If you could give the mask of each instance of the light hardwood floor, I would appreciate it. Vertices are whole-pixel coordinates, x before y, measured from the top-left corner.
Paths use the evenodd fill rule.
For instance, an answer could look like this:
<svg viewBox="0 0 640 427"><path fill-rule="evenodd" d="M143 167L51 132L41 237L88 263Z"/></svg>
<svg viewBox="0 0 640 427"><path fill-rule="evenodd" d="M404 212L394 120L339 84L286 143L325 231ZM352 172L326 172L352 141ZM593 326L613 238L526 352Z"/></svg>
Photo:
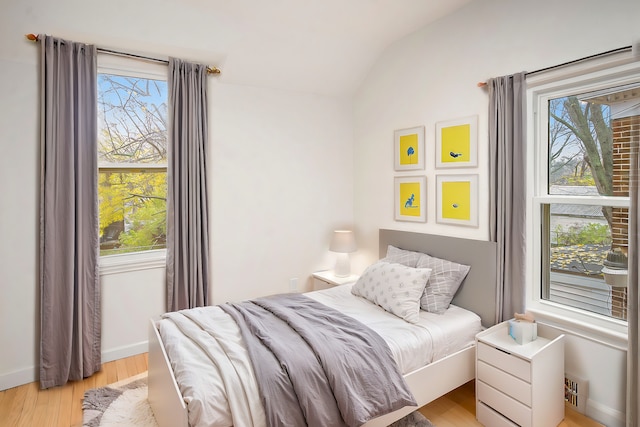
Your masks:
<svg viewBox="0 0 640 427"><path fill-rule="evenodd" d="M103 364L102 371L83 381L71 382L64 386L40 391L37 383L32 383L0 392L0 427L24 426L29 427L45 427L49 426L68 427L80 427L82 423L82 399L85 391L92 388L101 387L136 375L148 370L148 354L143 354ZM419 410L438 427L482 426L475 420L475 397L474 382L472 381L423 407ZM565 412L565 419L558 427L602 427L601 425L567 408Z"/></svg>
<svg viewBox="0 0 640 427"><path fill-rule="evenodd" d="M421 408L420 411L426 417L437 427L482 426L475 418L475 385L473 380ZM566 406L565 409L565 417L558 427L605 427L600 424Z"/></svg>
<svg viewBox="0 0 640 427"><path fill-rule="evenodd" d="M82 381L70 382L63 386L40 391L38 383L31 383L0 392L0 426L5 427L45 427L49 426L66 427L82 427L82 399L86 390L104 386L136 375L148 370L148 356L146 353L110 362L104 363L100 372Z"/></svg>

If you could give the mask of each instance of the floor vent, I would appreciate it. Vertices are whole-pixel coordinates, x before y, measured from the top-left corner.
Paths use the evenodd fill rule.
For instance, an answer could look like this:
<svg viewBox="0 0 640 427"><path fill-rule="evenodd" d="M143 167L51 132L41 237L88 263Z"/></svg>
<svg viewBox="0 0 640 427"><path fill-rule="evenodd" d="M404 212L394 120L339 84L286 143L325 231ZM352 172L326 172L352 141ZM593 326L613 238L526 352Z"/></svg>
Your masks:
<svg viewBox="0 0 640 427"><path fill-rule="evenodd" d="M565 401L575 409L578 413L585 413L588 394L588 381L569 374L565 374Z"/></svg>

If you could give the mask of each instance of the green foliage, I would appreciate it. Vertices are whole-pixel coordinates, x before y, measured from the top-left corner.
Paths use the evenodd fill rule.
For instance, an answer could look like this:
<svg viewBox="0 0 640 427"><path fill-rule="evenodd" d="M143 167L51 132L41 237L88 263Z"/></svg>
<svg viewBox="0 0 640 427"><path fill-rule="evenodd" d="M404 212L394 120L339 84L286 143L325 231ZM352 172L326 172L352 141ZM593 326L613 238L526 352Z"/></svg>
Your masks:
<svg viewBox="0 0 640 427"><path fill-rule="evenodd" d="M166 239L166 195L167 191L166 172L106 172L100 174L99 184L100 188L100 233L103 234L105 228L120 221L124 224L124 231L118 237L120 247L142 250L165 247Z"/></svg>
<svg viewBox="0 0 640 427"><path fill-rule="evenodd" d="M591 244L596 244L607 245L611 243L611 237L608 225L605 224L589 223L585 225L571 225L566 230L561 226L557 226L554 231L557 237L557 246L567 246Z"/></svg>
<svg viewBox="0 0 640 427"><path fill-rule="evenodd" d="M595 186L596 184L593 176L589 175L583 176L569 176L563 177L565 181L566 185L585 186Z"/></svg>
<svg viewBox="0 0 640 427"><path fill-rule="evenodd" d="M167 113L167 86L166 81L101 74L99 78L99 95L100 129L98 141L101 170L99 176L99 212L102 255L162 248L166 247L166 200L167 188L166 171L167 145L166 119Z"/></svg>

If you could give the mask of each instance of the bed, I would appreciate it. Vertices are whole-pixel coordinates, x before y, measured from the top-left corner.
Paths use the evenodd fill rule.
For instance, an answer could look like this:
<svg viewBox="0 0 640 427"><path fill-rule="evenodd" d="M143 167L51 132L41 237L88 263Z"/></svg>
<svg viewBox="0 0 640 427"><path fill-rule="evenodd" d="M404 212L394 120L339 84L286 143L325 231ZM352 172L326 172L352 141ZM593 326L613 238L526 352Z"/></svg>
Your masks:
<svg viewBox="0 0 640 427"><path fill-rule="evenodd" d="M471 267L451 302L447 315L453 325L457 324L456 315L464 316L466 311L474 313L482 327L492 326L496 320L495 298L496 243L394 230L379 230L379 248L380 258L384 258L388 252L389 245L407 251L413 251L467 265ZM461 335L459 347L452 351L442 352L440 345L435 345L431 353L419 349L401 354L394 348L394 356L401 366L403 377L419 407L475 378L475 349L472 338ZM187 368L177 369L177 376L168 355L176 345L168 341L166 345L159 331L159 322L155 319L150 322L149 349L149 401L160 426L189 427L189 410L175 376L181 377L183 371L192 371L198 375L206 369L195 370L200 362L185 361ZM338 287L327 290L307 293L310 298L341 310L349 310L349 307L339 307L341 302L353 297L348 287ZM415 410L415 406L406 406L368 421L365 426L386 426ZM420 312L420 321L432 322L438 315ZM430 360L420 360L416 355L425 357ZM357 319L360 314L352 313ZM388 346L395 347L395 343Z"/></svg>

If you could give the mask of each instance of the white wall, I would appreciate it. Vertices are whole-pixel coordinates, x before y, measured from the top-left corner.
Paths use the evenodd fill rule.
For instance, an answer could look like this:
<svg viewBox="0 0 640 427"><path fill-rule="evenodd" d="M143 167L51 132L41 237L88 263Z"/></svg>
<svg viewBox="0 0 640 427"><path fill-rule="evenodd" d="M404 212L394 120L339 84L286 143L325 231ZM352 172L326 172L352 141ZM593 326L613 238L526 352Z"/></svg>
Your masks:
<svg viewBox="0 0 640 427"><path fill-rule="evenodd" d="M218 303L272 293L289 291L290 279L297 278L300 290L311 290L310 273L319 269L332 267L332 259L328 252L330 232L336 228L351 227L353 212L352 174L353 170L352 117L350 101L298 93L279 93L269 89L217 84L213 92L212 114L213 132L212 216L213 276L213 302Z"/></svg>
<svg viewBox="0 0 640 427"><path fill-rule="evenodd" d="M347 99L226 84L210 76L210 187L212 295L214 303L289 291L290 279L298 278L298 290L311 290L310 275L313 271L332 267L333 258L328 251L329 239L333 228L352 226L353 220L353 124L351 100ZM163 23L173 16L180 17L183 11L149 7L145 12L148 21L117 26L108 20L95 18L105 4L97 2L95 7L71 0L54 4L44 0L28 2L10 0L3 3L0 18L0 225L0 340L0 390L36 380L39 342L38 257L39 153L38 46L23 38L26 33L40 32L117 49L139 51L155 56L175 55L224 67L208 49L212 42L202 37L193 40ZM102 350L105 361L146 350L147 319L163 312L165 301L163 268L102 275L103 311ZM154 22L164 29L149 28ZM206 34L205 22L198 28ZM117 7L110 3L110 13Z"/></svg>
<svg viewBox="0 0 640 427"><path fill-rule="evenodd" d="M538 1L484 0L471 3L459 11L409 36L389 47L372 67L370 73L355 97L355 219L363 247L357 265L361 269L377 257L377 229L382 227L479 239L488 239L488 168L487 147L488 93L475 85L492 77L540 69L631 44L640 40L640 31L636 17L640 15L640 3L635 0L621 0L606 2L595 0ZM623 425L625 375L624 354L618 347L601 344L574 334L566 343L566 370L589 379L591 391L590 414L611 425ZM413 174L393 171L393 131L419 125L426 126L427 223L396 222L393 218L393 176ZM476 173L480 175L480 226L476 228L458 227L435 223L436 173ZM479 167L456 171L435 169L435 122L474 115L479 115Z"/></svg>
<svg viewBox="0 0 640 427"><path fill-rule="evenodd" d="M636 17L640 15L640 1L571 0L558 1L481 0L387 48L354 98L354 114L350 100L211 82L211 187L213 298L214 303L289 290L289 279L298 277L300 289L309 289L308 276L314 270L331 267L332 259L327 250L330 230L355 223L360 250L354 258L354 270L360 270L377 257L377 229L383 227L483 239L488 238L487 145L487 93L475 83L496 76L538 69L637 42L640 38ZM0 389L35 379L38 342L37 242L38 230L38 150L37 47L24 40L25 33L41 32L122 49L132 49L159 55L177 54L192 59L215 63L215 41L172 33L169 17L187 18L178 10L134 7L151 18L142 23L125 19L116 25L108 19L96 19L99 9L77 1L58 2L5 0L0 18L0 232L4 242L0 249ZM435 224L434 123L473 114L479 115L479 167L463 171L480 175L480 226L476 229ZM103 350L108 357L138 350L147 324L130 328L163 306L162 272L153 269L103 277ZM393 130L425 124L427 135L428 220L423 225L393 221ZM624 406L624 359L620 350L574 335L567 342L567 370L591 380L592 410L603 419L610 416L609 425L618 425ZM206 32L206 17L195 18L194 27ZM105 9L113 10L133 4L122 2Z"/></svg>

